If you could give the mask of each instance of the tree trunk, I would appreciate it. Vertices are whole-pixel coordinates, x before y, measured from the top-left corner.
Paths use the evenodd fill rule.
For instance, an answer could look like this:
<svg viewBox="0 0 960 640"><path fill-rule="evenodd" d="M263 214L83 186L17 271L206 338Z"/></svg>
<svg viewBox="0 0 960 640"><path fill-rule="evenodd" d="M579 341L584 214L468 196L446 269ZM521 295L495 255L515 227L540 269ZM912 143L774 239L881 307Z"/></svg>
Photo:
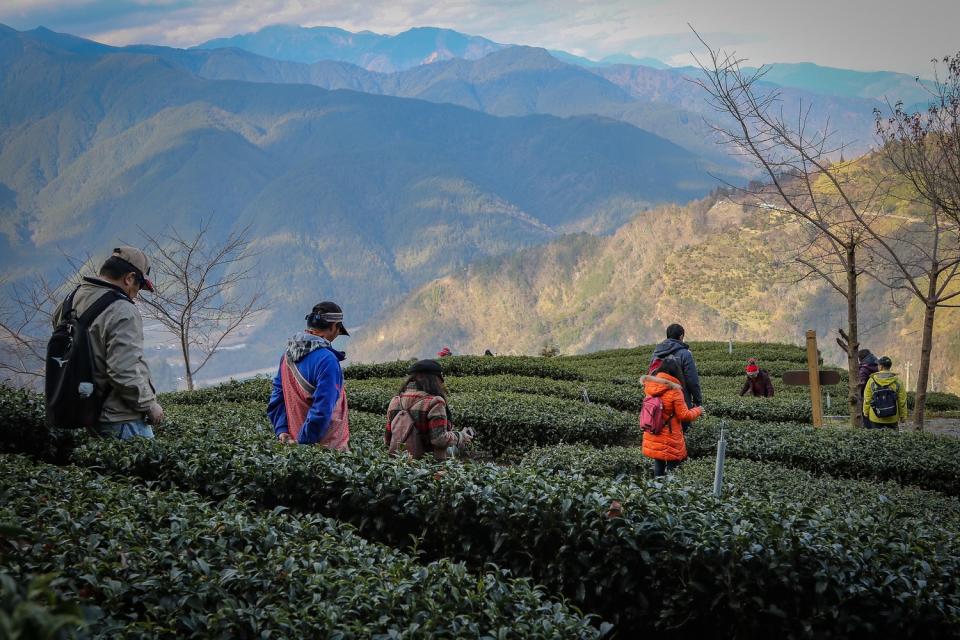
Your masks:
<svg viewBox="0 0 960 640"><path fill-rule="evenodd" d="M181 336L181 348L185 370L185 379L188 391L194 391L194 384L189 351L189 345L184 336Z"/></svg>
<svg viewBox="0 0 960 640"><path fill-rule="evenodd" d="M914 429L922 432L925 415L925 406L929 377L935 314L937 307L935 303L928 302L935 297L935 289L932 291L925 308L921 348L921 357L917 379L917 385L914 404Z"/></svg>
<svg viewBox="0 0 960 640"><path fill-rule="evenodd" d="M856 262L856 246L852 243L846 247L847 303L847 338L848 378L848 405L850 426L855 428L862 425L862 402L859 389L859 362L858 353L859 349L858 330L858 276Z"/></svg>

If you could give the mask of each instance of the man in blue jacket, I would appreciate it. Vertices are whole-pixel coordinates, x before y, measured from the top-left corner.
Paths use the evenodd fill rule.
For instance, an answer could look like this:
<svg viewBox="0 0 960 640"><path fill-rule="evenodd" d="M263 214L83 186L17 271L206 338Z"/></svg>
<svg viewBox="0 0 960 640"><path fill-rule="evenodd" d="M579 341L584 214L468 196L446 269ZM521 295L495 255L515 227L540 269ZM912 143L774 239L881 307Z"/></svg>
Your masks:
<svg viewBox="0 0 960 640"><path fill-rule="evenodd" d="M702 406L702 395L697 368L693 357L688 345L683 340L685 332L681 325L675 323L667 327L666 332L667 339L656 346L651 359L651 365L670 356L679 360L684 379L683 390L685 401L688 407Z"/></svg>
<svg viewBox="0 0 960 640"><path fill-rule="evenodd" d="M340 363L345 357L344 353L333 349L332 342L340 335L349 335L343 324L343 310L334 302L325 301L315 305L306 318L307 328L292 337L281 359L268 405L267 412L279 441L286 444L314 444L340 450L348 449L349 437L348 412L343 375Z"/></svg>

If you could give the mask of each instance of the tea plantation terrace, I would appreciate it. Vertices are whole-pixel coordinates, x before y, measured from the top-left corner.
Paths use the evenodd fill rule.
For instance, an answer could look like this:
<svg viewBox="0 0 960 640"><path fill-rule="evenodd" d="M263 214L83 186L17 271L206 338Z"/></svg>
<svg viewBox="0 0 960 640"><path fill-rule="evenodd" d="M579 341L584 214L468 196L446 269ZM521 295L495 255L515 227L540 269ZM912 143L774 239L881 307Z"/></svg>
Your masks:
<svg viewBox="0 0 960 640"><path fill-rule="evenodd" d="M0 521L15 527L3 542L3 605L8 611L27 598L30 581L54 572L47 608L79 602L91 635L174 638L202 631L207 638L282 635L489 637L637 637L643 633L732 637L777 633L792 637L956 637L960 626L960 508L960 440L928 434L809 427L810 403L803 390L778 386L776 398L737 398L745 359L754 356L773 374L805 367L805 349L788 345L734 343L694 343L708 416L691 427L687 441L692 459L665 481L654 481L638 446L637 412L651 346L558 358L457 356L443 359L456 424L478 432L469 459L441 464L394 460L385 455L382 431L386 404L399 386L406 362L350 366L345 371L351 410L351 452L276 445L264 413L270 381L256 379L163 398L170 420L153 441L116 442L78 438L55 443L44 433L40 398L7 388L0 395L0 448L5 452L0 487ZM721 499L712 496L714 453L721 422L728 428L726 481ZM932 410L960 409L960 397L935 393Z"/></svg>

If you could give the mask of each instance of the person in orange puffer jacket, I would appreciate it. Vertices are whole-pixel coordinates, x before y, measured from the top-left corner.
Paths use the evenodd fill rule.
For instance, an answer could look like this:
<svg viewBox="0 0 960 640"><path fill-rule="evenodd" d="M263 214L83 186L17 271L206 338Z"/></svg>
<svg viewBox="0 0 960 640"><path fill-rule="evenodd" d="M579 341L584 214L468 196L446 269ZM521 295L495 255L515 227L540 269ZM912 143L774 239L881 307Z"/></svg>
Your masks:
<svg viewBox="0 0 960 640"><path fill-rule="evenodd" d="M703 414L703 407L689 408L684 400L683 389L683 375L677 360L672 358L666 358L653 374L643 377L645 395L650 396L660 396L663 406L663 415L667 425L659 434L643 432L642 450L644 455L654 460L654 476L659 477L674 469L687 457L687 453L682 423L694 421Z"/></svg>

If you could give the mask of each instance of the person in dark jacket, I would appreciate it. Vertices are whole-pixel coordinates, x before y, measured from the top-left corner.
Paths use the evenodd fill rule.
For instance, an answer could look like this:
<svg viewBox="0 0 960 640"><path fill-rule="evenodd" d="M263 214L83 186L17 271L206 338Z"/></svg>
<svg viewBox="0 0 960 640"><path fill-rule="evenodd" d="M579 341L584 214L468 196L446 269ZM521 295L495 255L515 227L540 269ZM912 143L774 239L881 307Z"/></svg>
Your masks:
<svg viewBox="0 0 960 640"><path fill-rule="evenodd" d="M862 349L858 352L859 366L859 386L861 398L863 397L865 388L870 376L879 371L879 362L877 357L868 349Z"/></svg>
<svg viewBox="0 0 960 640"><path fill-rule="evenodd" d="M667 327L666 332L667 339L656 346L651 358L651 366L657 361L671 357L676 358L679 362L684 381L684 399L687 406L692 407L702 406L702 395L697 367L689 347L683 340L685 333L684 328L680 325L675 323Z"/></svg>
<svg viewBox="0 0 960 640"><path fill-rule="evenodd" d="M859 364L858 379L858 385L860 397L860 405L862 406L867 383L872 375L879 371L879 363L877 357L868 349L861 349L858 353ZM871 428L869 417L863 415L863 426L867 428Z"/></svg>
<svg viewBox="0 0 960 640"><path fill-rule="evenodd" d="M772 382L768 372L758 366L755 359L750 358L745 369L747 378L742 387L739 394L742 397L749 391L753 397L774 397L774 390Z"/></svg>

